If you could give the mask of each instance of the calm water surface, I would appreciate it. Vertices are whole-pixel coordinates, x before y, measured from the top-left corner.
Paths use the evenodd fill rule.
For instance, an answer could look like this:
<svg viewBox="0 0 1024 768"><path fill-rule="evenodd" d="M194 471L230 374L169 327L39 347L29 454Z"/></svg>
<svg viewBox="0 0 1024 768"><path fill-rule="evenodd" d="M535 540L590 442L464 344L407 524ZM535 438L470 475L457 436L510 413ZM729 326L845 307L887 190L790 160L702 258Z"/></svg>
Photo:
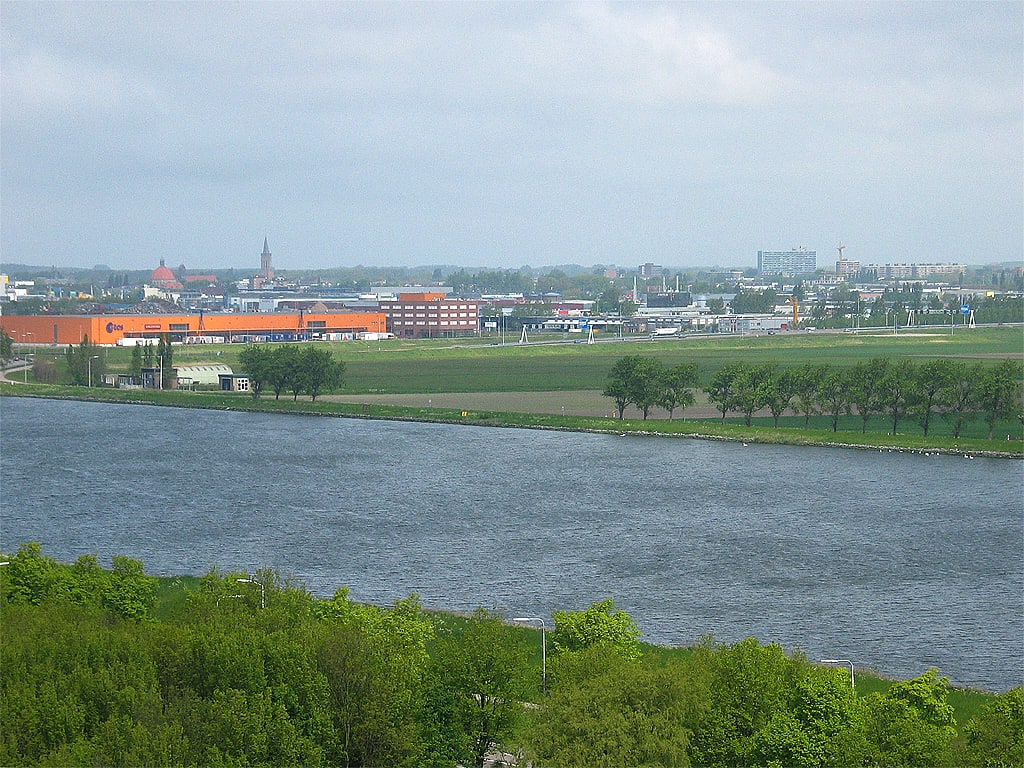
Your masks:
<svg viewBox="0 0 1024 768"><path fill-rule="evenodd" d="M1000 690L1024 683L1024 462L712 442L67 402L0 398L0 548L10 553L24 541L41 541L47 554L67 562L89 552L108 565L112 555L139 557L151 574L184 574L272 567L302 580L313 593L326 596L347 585L355 599L384 604L416 592L428 607L468 610L481 606L541 617L610 597L635 617L647 641L685 645L708 633L730 643L751 635L805 652L812 658L839 657L905 678L934 666L957 683Z"/></svg>

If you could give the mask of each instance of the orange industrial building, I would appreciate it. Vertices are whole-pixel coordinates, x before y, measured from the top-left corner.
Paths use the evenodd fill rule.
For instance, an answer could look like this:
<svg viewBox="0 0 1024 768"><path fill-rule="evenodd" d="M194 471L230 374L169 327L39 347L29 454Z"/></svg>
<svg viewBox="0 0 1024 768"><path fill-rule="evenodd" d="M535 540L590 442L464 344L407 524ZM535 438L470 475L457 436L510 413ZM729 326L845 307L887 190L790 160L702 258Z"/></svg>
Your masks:
<svg viewBox="0 0 1024 768"><path fill-rule="evenodd" d="M360 334L384 334L388 330L385 313L373 311L344 313L295 313L144 315L55 316L35 315L0 317L0 327L17 343L40 344L79 344L86 336L91 343L102 345L128 345L141 343L135 339L152 339L153 343L165 334L171 342L188 343L237 343L271 341L336 340L355 338Z"/></svg>

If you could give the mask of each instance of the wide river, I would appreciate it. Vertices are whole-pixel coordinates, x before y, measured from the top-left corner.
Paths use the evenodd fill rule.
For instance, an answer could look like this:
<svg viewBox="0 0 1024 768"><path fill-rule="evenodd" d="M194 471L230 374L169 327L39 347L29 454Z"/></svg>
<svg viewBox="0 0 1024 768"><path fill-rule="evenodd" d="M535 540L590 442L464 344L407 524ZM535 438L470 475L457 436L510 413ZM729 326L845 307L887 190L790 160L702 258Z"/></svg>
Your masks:
<svg viewBox="0 0 1024 768"><path fill-rule="evenodd" d="M912 677L934 666L955 683L1002 691L1024 683L1024 462L889 452L749 445L689 440L178 409L0 397L0 548L10 554L23 542L40 541L46 554L67 562L89 552L108 565L113 554L140 558L150 573L166 575L271 567L301 580L314 594L326 596L346 585L354 598L383 605L416 592L426 607L459 610L495 608L514 616L544 616L609 597L634 617L649 642L688 645L707 634L731 643L751 635L818 658L843 658L897 677Z"/></svg>

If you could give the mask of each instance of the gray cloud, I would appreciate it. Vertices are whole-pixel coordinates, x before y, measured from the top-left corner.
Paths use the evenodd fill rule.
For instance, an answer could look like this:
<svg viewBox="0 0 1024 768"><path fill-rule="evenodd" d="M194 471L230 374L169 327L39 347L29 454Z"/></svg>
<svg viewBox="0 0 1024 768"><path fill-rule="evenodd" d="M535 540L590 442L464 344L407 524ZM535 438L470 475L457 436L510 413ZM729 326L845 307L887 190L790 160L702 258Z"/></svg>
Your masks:
<svg viewBox="0 0 1024 768"><path fill-rule="evenodd" d="M160 257L197 265L249 265L267 233L281 267L448 262L493 266L560 263L752 263L756 249L805 245L826 253L842 239L861 261L1008 260L1022 256L1021 3L620 3L6 3L2 13L2 257L6 261L147 267Z"/></svg>

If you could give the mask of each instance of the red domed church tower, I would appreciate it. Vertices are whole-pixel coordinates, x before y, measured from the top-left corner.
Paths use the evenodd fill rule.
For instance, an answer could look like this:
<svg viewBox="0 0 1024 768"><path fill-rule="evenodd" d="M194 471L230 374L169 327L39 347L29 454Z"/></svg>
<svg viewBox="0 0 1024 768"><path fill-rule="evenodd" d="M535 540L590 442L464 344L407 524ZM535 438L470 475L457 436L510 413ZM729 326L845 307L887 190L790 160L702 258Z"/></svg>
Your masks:
<svg viewBox="0 0 1024 768"><path fill-rule="evenodd" d="M160 267L153 271L150 282L153 286L167 290L179 290L183 288L182 283L178 280L170 269L165 266L164 259L160 259Z"/></svg>

